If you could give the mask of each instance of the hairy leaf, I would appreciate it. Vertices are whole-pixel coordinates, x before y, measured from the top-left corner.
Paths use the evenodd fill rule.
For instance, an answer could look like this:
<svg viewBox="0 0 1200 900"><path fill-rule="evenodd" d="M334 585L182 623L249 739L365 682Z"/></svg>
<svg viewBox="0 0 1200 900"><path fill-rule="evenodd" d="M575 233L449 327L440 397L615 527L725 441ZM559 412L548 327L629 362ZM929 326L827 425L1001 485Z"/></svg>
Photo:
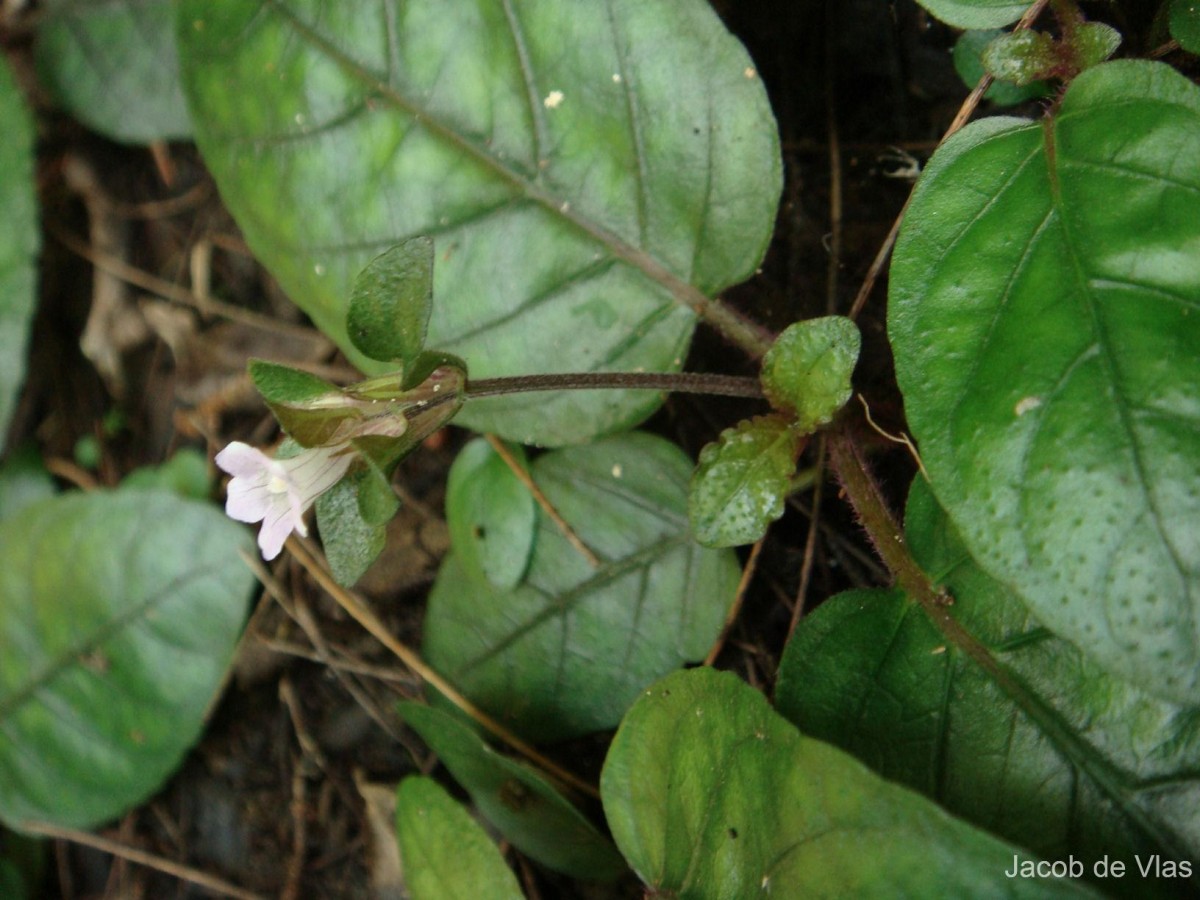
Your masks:
<svg viewBox="0 0 1200 900"><path fill-rule="evenodd" d="M796 467L796 460L805 439L791 422L779 415L767 415L744 421L722 432L718 440L703 449L689 487L689 521L697 541L707 547L728 547L755 542L765 534L768 526L782 515Z"/></svg>
<svg viewBox="0 0 1200 900"><path fill-rule="evenodd" d="M764 391L774 408L795 413L798 430L805 434L830 421L852 394L851 377L859 356L861 336L855 323L846 317L828 316L794 323L781 333L764 357L761 376Z"/></svg>
<svg viewBox="0 0 1200 900"><path fill-rule="evenodd" d="M1018 593L1042 623L1078 645L1106 670L1129 678L1158 697L1189 703L1200 686L1200 518L1200 411L1194 386L1200 383L1199 246L1200 171L1184 148L1200 147L1200 90L1160 63L1116 62L1092 68L1073 81L1056 115L1043 123L991 118L964 129L936 154L918 186L900 236L891 273L889 328L908 415L935 492L981 567Z"/></svg>
<svg viewBox="0 0 1200 900"><path fill-rule="evenodd" d="M776 694L777 709L806 733L851 751L880 774L924 792L950 811L1050 859L1078 858L1091 878L1105 856L1126 866L1125 879L1101 879L1099 884L1117 893L1141 897L1182 887L1186 879L1149 880L1138 877L1137 859L1196 860L1200 847L1200 710L1166 704L1101 671L1075 648L1044 629L1009 591L978 569L922 480L916 482L906 517L906 540L919 563L954 595L953 616L1006 671L1009 683L997 681L945 638L916 604L897 591L853 591L834 597L801 622L782 659Z"/></svg>

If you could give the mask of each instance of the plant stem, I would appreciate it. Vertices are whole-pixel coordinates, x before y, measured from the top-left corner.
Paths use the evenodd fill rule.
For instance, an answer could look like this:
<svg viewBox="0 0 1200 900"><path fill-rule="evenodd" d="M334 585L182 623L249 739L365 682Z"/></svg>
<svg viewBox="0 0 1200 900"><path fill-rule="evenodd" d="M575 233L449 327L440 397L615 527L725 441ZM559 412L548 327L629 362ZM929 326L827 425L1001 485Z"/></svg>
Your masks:
<svg viewBox="0 0 1200 900"><path fill-rule="evenodd" d="M619 389L650 390L761 399L763 395L758 378L698 373L618 373L592 372L519 376L469 380L464 390L465 398L470 399L524 392L593 389Z"/></svg>
<svg viewBox="0 0 1200 900"><path fill-rule="evenodd" d="M947 641L979 666L1007 693L1028 711L1039 703L996 660L989 649L963 627L948 611L954 600L934 584L909 553L901 527L892 514L862 455L861 449L843 426L830 434L828 445L831 463L844 489L846 496L879 555L901 589L920 606Z"/></svg>

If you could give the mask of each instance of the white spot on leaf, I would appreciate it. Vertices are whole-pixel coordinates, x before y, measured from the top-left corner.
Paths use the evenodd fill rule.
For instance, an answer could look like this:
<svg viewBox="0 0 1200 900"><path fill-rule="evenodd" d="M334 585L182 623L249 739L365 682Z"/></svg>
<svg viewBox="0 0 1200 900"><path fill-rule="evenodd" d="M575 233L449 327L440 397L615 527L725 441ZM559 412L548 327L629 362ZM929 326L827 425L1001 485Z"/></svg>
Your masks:
<svg viewBox="0 0 1200 900"><path fill-rule="evenodd" d="M546 109L557 109L564 100L564 95L562 91L558 90L552 90L546 97L543 102Z"/></svg>
<svg viewBox="0 0 1200 900"><path fill-rule="evenodd" d="M1036 396L1028 396L1023 398L1015 405L1014 410L1015 415L1019 417L1041 406L1042 402L1041 398Z"/></svg>

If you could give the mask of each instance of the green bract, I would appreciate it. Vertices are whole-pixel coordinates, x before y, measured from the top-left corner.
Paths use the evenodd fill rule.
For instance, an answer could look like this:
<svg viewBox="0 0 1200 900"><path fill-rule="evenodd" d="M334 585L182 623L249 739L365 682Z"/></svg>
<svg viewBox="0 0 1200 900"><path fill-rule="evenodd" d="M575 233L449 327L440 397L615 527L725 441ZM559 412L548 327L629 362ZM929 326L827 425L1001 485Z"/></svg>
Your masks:
<svg viewBox="0 0 1200 900"><path fill-rule="evenodd" d="M953 617L979 641L1012 682L1000 683L934 627L921 608L898 591L851 591L832 598L802 620L783 656L776 693L777 709L807 734L837 744L886 777L918 789L954 813L1050 859L1088 859L1085 877L1094 877L1094 862L1107 856L1127 866L1130 878L1099 880L1098 885L1131 896L1152 896L1154 883L1138 877L1134 859L1195 860L1200 852L1200 744L1194 728L1195 710L1159 701L1100 670L1074 647L1043 628L1010 593L978 568L920 478L909 500L904 534L917 561L954 596ZM1171 884L1188 884L1184 876L1156 882L1169 897Z"/></svg>
<svg viewBox="0 0 1200 900"><path fill-rule="evenodd" d="M769 525L782 515L795 471L797 457L805 439L788 419L779 415L768 415L744 421L722 433L719 439L703 449L689 488L688 512L693 534L698 542L708 547L729 547L753 542L762 537Z"/></svg>
<svg viewBox="0 0 1200 900"><path fill-rule="evenodd" d="M611 0L605 3L564 3L557 0L417 0L335 5L321 0L273 0L252 4L184 0L179 18L182 66L200 148L247 240L296 302L366 371L381 371L352 347L344 326L349 284L370 258L406 238L431 234L438 248L429 344L462 355L476 377L563 371L679 369L694 327L692 304L754 274L772 230L781 182L778 137L765 92L747 55L704 0ZM464 424L521 442L573 443L636 424L661 402L654 392L603 392L489 398L464 411Z"/></svg>
<svg viewBox="0 0 1200 900"><path fill-rule="evenodd" d="M416 237L395 246L370 262L355 281L349 302L346 327L350 341L365 356L376 361L395 362L407 374L423 349L431 309L434 245L428 237Z"/></svg>
<svg viewBox="0 0 1200 900"><path fill-rule="evenodd" d="M795 415L797 429L803 434L829 422L852 394L851 378L861 348L861 335L853 321L845 317L832 316L796 322L780 334L763 359L761 378L764 391L775 408Z"/></svg>
<svg viewBox="0 0 1200 900"><path fill-rule="evenodd" d="M4 135L0 143L0 444L2 448L19 389L24 379L26 364L26 345L35 303L36 259L40 243L40 230L34 183L33 126L21 95L6 61L0 58L0 114Z"/></svg>
<svg viewBox="0 0 1200 900"><path fill-rule="evenodd" d="M601 780L602 800L616 843L651 891L676 897L739 898L759 896L888 898L901 897L1044 897L1084 895L1075 885L1050 879L1008 879L1004 874L1019 851L948 815L922 796L881 779L842 751L802 735L771 709L763 695L731 674L703 668L672 674L647 690L625 717L608 754Z"/></svg>
<svg viewBox="0 0 1200 900"><path fill-rule="evenodd" d="M605 881L616 877L627 868L613 845L539 773L524 763L499 755L471 728L453 715L413 702L405 702L398 708L402 719L419 734L468 793L478 809L517 849L548 867L586 880Z"/></svg>
<svg viewBox="0 0 1200 900"><path fill-rule="evenodd" d="M37 502L0 521L0 748L0 820L16 828L31 820L89 829L117 816L155 791L202 731L205 712L223 678L243 623L252 577L236 553L247 546L245 531L210 506L156 491L124 489L117 492L64 495Z"/></svg>
<svg viewBox="0 0 1200 900"><path fill-rule="evenodd" d="M543 455L531 465L531 474L548 499L600 561L595 568L547 515L539 515L529 566L522 581L510 590L499 589L465 568L454 551L445 560L431 594L425 621L424 652L428 661L474 702L530 740L555 740L613 727L644 685L688 662L702 659L719 634L738 581L738 564L732 552L703 549L690 538L686 509L691 462L676 446L651 435L633 433Z"/></svg>
<svg viewBox="0 0 1200 900"><path fill-rule="evenodd" d="M915 192L896 249L890 280L889 329L908 417L935 492L979 565L1020 596L1042 623L1082 648L1095 662L1163 699L1191 703L1200 687L1200 497L1197 386L1200 382L1200 318L1197 313L1200 169L1190 163L1200 142L1200 90L1163 64L1118 61L1087 70L1072 83L1055 115L1043 123L991 118L964 128L934 156Z"/></svg>

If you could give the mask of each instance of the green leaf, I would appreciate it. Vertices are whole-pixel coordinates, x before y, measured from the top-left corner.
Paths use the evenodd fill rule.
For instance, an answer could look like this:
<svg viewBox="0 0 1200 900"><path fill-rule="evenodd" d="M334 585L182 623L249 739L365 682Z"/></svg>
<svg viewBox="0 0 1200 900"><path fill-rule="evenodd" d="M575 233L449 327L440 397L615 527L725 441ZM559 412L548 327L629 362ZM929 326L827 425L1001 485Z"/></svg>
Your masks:
<svg viewBox="0 0 1200 900"><path fill-rule="evenodd" d="M345 331L346 301L353 278L374 254L414 235L431 234L439 247L428 343L465 358L474 377L577 371L671 371L680 368L695 324L690 305L754 274L772 232L781 183L778 136L765 91L746 53L703 0L618 0L590 3L412 0L333 10L322 0L276 0L250 5L184 0L180 17L181 57L200 148L248 242L296 302L366 371L381 371L353 350ZM563 444L634 426L662 402L654 391L598 391L514 396L471 403L462 423L524 443Z"/></svg>
<svg viewBox="0 0 1200 900"><path fill-rule="evenodd" d="M472 816L436 782L426 777L409 776L399 784L396 801L396 829L406 887L412 900L444 900L457 897L468 898L490 897L499 900L522 900L523 896L516 879L496 846Z"/></svg>
<svg viewBox="0 0 1200 900"><path fill-rule="evenodd" d="M1159 698L1190 703L1200 685L1200 549L1194 525L1200 518L1198 422L1194 385L1200 382L1200 318L1197 314L1200 170L1183 163L1184 148L1200 146L1200 90L1163 64L1115 61L1089 70L1073 81L1056 116L1044 123L992 118L965 128L934 156L914 194L891 266L889 328L906 409L935 492L980 565L1021 597L1044 624L1078 645L1107 671L1127 677Z"/></svg>
<svg viewBox="0 0 1200 900"><path fill-rule="evenodd" d="M10 517L26 506L55 495L57 491L54 480L46 468L36 448L31 445L25 445L11 453L0 467L0 517Z"/></svg>
<svg viewBox="0 0 1200 900"><path fill-rule="evenodd" d="M943 22L959 28L974 29L999 28L1017 21L1031 4L1027 2L1012 2L1012 0L918 0L919 4Z"/></svg>
<svg viewBox="0 0 1200 900"><path fill-rule="evenodd" d="M1171 0L1169 10L1169 27L1171 36L1187 51L1194 54L1200 54L1200 4L1194 0Z"/></svg>
<svg viewBox="0 0 1200 900"><path fill-rule="evenodd" d="M179 75L175 35L176 3L172 0L49 0L36 38L35 55L40 80L77 119L109 138L131 143L190 138L191 125Z"/></svg>
<svg viewBox="0 0 1200 900"><path fill-rule="evenodd" d="M317 498L315 508L324 551L335 579L340 584L349 586L357 582L383 550L386 543L387 518L381 522L369 521L363 512L360 497L360 491L372 491L370 471L364 469L339 481L334 487Z"/></svg>
<svg viewBox="0 0 1200 900"><path fill-rule="evenodd" d="M1085 893L1067 882L1006 879L1017 850L953 818L920 795L882 780L843 752L805 736L771 710L763 695L731 674L703 668L672 674L647 690L626 716L610 748L601 779L602 800L616 843L651 891L677 897L738 898L757 896L878 897L982 897L1077 896Z"/></svg>
<svg viewBox="0 0 1200 900"><path fill-rule="evenodd" d="M371 261L355 281L349 303L347 329L351 342L365 356L378 361L396 361L406 373L423 349L432 302L433 264L434 244L429 237L417 237L402 242Z"/></svg>
<svg viewBox="0 0 1200 900"><path fill-rule="evenodd" d="M701 548L690 539L686 512L686 490L692 464L678 448L655 436L633 433L543 455L534 462L531 474L551 503L602 563L594 568L547 516L540 516L532 556L524 582L509 592L484 584L469 574L453 552L445 560L430 596L425 622L424 651L426 659L478 705L530 740L555 740L613 727L641 689L665 673L704 656L719 633L739 580L735 554Z"/></svg>
<svg viewBox="0 0 1200 900"><path fill-rule="evenodd" d="M0 449L4 443L26 367L26 347L36 300L36 262L40 244L40 228L34 182L33 123L6 59L0 59L0 122L4 122L4 136L0 143Z"/></svg>
<svg viewBox="0 0 1200 900"><path fill-rule="evenodd" d="M253 578L236 554L249 543L243 529L211 507L154 490L62 495L36 504L0 521L0 796L0 820L17 829L30 819L88 829L115 817L155 792L202 731L205 713L222 681L243 623Z"/></svg>
<svg viewBox="0 0 1200 900"><path fill-rule="evenodd" d="M807 433L829 422L852 394L851 379L861 347L861 337L855 322L840 315L795 322L780 334L763 359L761 379L766 396L776 409L795 413L799 432Z"/></svg>
<svg viewBox="0 0 1200 900"><path fill-rule="evenodd" d="M1078 25L1068 44L1073 63L1080 71L1099 64L1111 57L1119 47L1122 39L1120 32L1106 24L1098 22L1089 22Z"/></svg>
<svg viewBox="0 0 1200 900"><path fill-rule="evenodd" d="M755 542L765 534L768 527L783 514L785 501L790 491L798 455L805 438L787 419L778 415L766 415L744 421L722 433L717 441L703 448L689 488L688 510L691 529L697 541L706 547L728 547Z"/></svg>
<svg viewBox="0 0 1200 900"><path fill-rule="evenodd" d="M954 45L953 58L956 71L967 86L973 88L985 73L982 55L987 46L1004 33L997 29L965 31ZM1023 87L996 80L985 93L984 98L1000 106L1012 106L1047 95L1050 89L1047 83L1039 80Z"/></svg>
<svg viewBox="0 0 1200 900"><path fill-rule="evenodd" d="M999 35L990 42L982 54L983 65L994 77L1021 86L1026 86L1051 75L1060 62L1059 47L1051 36L1043 32L1031 30L1023 30L1017 32Z"/></svg>
<svg viewBox="0 0 1200 900"><path fill-rule="evenodd" d="M498 588L508 590L519 584L527 570L533 547L537 521L537 510L533 495L484 439L475 439L461 451L450 470L446 494L446 516L454 552L459 563L466 572L483 579ZM512 445L508 449L527 471L528 465L524 452L518 445Z"/></svg>
<svg viewBox="0 0 1200 900"><path fill-rule="evenodd" d="M453 715L412 701L399 705L399 714L438 756L447 769L467 791L478 810L522 853L550 868L583 879L599 881L613 880L628 869L612 844L539 773L526 764L498 754L469 727Z"/></svg>
<svg viewBox="0 0 1200 900"><path fill-rule="evenodd" d="M207 457L194 448L182 448L160 465L139 467L121 481L121 489L136 488L162 488L183 497L198 500L205 500L210 496L211 484Z"/></svg>
<svg viewBox="0 0 1200 900"><path fill-rule="evenodd" d="M1022 692L1016 696L945 639L916 604L897 591L851 591L828 600L801 622L782 659L776 695L777 710L806 733L850 751L883 776L920 790L954 813L1050 859L1080 858L1089 878L1104 857L1122 861L1130 878L1100 880L1101 885L1130 896L1149 896L1154 884L1168 895L1173 879L1149 882L1137 876L1136 859L1195 860L1200 851L1200 721L1197 712L1155 700L1129 684L1109 676L1039 624L1012 594L977 567L922 480L917 481L909 498L905 537L918 563L954 595L953 618L981 643Z"/></svg>

